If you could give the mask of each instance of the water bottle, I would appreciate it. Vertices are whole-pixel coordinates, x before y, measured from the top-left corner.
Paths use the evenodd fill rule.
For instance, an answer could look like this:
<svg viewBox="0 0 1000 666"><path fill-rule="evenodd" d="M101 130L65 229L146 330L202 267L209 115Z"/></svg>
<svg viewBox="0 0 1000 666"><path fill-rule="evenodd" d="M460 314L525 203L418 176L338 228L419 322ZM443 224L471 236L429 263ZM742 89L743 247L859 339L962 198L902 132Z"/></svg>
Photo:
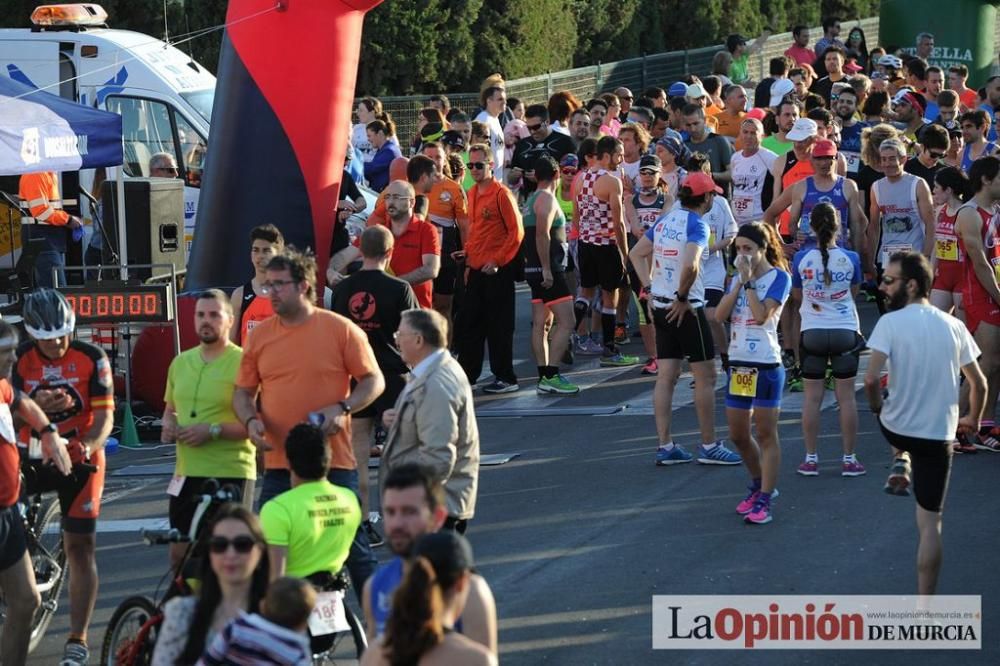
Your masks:
<svg viewBox="0 0 1000 666"><path fill-rule="evenodd" d="M108 437L106 441L105 447L105 451L106 455L112 455L118 452L119 444L119 440L114 437Z"/></svg>

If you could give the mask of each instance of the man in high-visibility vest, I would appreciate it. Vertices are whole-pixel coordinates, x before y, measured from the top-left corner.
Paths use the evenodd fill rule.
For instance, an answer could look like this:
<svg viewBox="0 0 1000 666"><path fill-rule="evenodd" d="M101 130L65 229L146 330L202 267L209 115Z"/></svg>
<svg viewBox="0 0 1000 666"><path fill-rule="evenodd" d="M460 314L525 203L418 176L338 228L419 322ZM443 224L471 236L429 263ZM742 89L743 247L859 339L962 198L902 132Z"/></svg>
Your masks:
<svg viewBox="0 0 1000 666"><path fill-rule="evenodd" d="M25 207L30 211L32 220L22 220L22 238L26 241L34 239L43 239L44 246L37 255L34 268L36 286L53 288L57 286L53 281L53 269L59 269L59 283L65 282L62 269L65 264L65 255L68 237L71 231L82 228L82 222L78 217L70 215L62 209L62 200L59 195L58 176L55 172L40 172L21 175L18 194Z"/></svg>

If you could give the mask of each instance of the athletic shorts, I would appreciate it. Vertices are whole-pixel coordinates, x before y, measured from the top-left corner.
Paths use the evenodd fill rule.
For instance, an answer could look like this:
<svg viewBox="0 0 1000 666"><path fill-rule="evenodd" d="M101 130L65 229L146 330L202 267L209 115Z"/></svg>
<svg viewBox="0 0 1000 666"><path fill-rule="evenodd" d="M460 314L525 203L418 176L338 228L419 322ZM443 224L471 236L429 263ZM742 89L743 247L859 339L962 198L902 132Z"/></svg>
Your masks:
<svg viewBox="0 0 1000 666"><path fill-rule="evenodd" d="M1000 307L992 301L988 303L974 303L976 304L962 303L966 313L966 325L971 334L975 334L980 323L986 323L991 325L1000 327Z"/></svg>
<svg viewBox="0 0 1000 666"><path fill-rule="evenodd" d="M433 280L433 293L443 295L454 295L458 276L458 264L450 255L460 249L459 233L457 227L437 227L441 241L440 266L438 275Z"/></svg>
<svg viewBox="0 0 1000 666"><path fill-rule="evenodd" d="M100 510L100 503L104 487L106 468L105 452L101 449L92 453L88 462L99 467L95 473L75 472L69 476L63 476L54 467L34 462L29 463L35 473L25 475L25 494L29 494L57 491L62 515L62 529L66 532L77 534L94 534L96 530L96 523ZM71 454L73 462L78 462Z"/></svg>
<svg viewBox="0 0 1000 666"><path fill-rule="evenodd" d="M364 408L353 413L353 418L380 418L383 412L393 407L398 397L406 385L406 380L404 376L396 373L388 372L383 372L385 383L385 389L372 403ZM352 382L352 391L353 387L354 382Z"/></svg>
<svg viewBox="0 0 1000 666"><path fill-rule="evenodd" d="M691 363L713 360L715 356L714 342L703 307L697 307L685 314L679 326L676 322L668 322L666 318L668 309L663 307L653 307L653 318L655 333L656 354L658 359L686 359Z"/></svg>
<svg viewBox="0 0 1000 666"><path fill-rule="evenodd" d="M578 246L578 253L580 277L580 287L587 289L592 289L597 287L610 292L622 287L625 279L625 271L621 255L616 245L593 245L589 243L580 242Z"/></svg>
<svg viewBox="0 0 1000 666"><path fill-rule="evenodd" d="M170 496L168 511L170 527L178 530L183 534L188 534L198 504L199 498L209 477L193 477L186 477L178 495ZM229 485L235 486L240 492L241 503L248 508L252 508L255 485L255 479L219 478L213 477L219 488Z"/></svg>
<svg viewBox="0 0 1000 666"><path fill-rule="evenodd" d="M832 369L833 378L846 379L856 377L858 369L860 353L864 346L864 338L854 331L843 329L811 329L800 333L800 361L803 379L823 380L828 364Z"/></svg>
<svg viewBox="0 0 1000 666"><path fill-rule="evenodd" d="M965 273L965 269L962 263L957 261L939 260L936 267L932 289L944 291L952 293L959 293L962 291L961 286Z"/></svg>
<svg viewBox="0 0 1000 666"><path fill-rule="evenodd" d="M724 291L720 289L710 289L706 288L704 291L705 300L707 308L716 308L721 301L724 294Z"/></svg>
<svg viewBox="0 0 1000 666"><path fill-rule="evenodd" d="M953 453L950 441L938 441L900 435L887 429L880 421L880 429L891 446L910 453L913 492L919 506L928 511L938 513L942 511L950 474Z"/></svg>
<svg viewBox="0 0 1000 666"><path fill-rule="evenodd" d="M0 571L6 570L20 561L27 549L26 536L19 508L16 504L12 506L0 509Z"/></svg>
<svg viewBox="0 0 1000 666"><path fill-rule="evenodd" d="M730 366L728 372L726 392L726 407L730 408L748 410L755 408L780 408L783 388L785 383L785 369L779 364L775 367L758 367L730 359ZM748 386L754 390L754 396L738 394L740 385L747 387L747 383L741 380L752 376ZM733 393L736 386L737 393Z"/></svg>
<svg viewBox="0 0 1000 666"><path fill-rule="evenodd" d="M531 291L531 303L540 303L549 306L565 301L571 301L573 298L566 280L565 273L561 272L557 272L553 274L553 284L547 288L541 287L541 274L533 274L527 277L527 282Z"/></svg>

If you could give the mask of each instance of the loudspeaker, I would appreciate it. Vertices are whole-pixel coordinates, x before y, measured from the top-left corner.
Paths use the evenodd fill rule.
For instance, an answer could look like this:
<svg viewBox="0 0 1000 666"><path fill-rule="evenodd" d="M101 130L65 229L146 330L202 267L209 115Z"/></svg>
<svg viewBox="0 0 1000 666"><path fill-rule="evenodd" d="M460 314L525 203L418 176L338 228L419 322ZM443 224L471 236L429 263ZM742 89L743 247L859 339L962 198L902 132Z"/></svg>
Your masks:
<svg viewBox="0 0 1000 666"><path fill-rule="evenodd" d="M127 234L128 264L173 264L178 272L186 270L186 257L183 235L184 229L184 182L179 179L157 178L135 178L124 181ZM103 223L106 239L103 262L108 264L113 263L110 253L110 248L119 249L118 228L115 213L118 208L116 182L106 181L102 187ZM169 269L147 269L130 270L130 278L148 279L153 275L164 275Z"/></svg>

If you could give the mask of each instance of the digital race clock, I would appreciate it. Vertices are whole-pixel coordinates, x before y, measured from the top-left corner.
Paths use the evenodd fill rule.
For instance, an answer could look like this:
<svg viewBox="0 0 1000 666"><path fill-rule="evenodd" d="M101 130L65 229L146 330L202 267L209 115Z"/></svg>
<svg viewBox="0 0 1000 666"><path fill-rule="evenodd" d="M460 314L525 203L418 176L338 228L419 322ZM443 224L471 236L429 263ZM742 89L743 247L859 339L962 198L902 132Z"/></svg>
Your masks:
<svg viewBox="0 0 1000 666"><path fill-rule="evenodd" d="M169 284L146 284L93 283L80 286L68 285L60 288L76 314L77 325L137 322L163 323L172 321L174 317L172 292Z"/></svg>

